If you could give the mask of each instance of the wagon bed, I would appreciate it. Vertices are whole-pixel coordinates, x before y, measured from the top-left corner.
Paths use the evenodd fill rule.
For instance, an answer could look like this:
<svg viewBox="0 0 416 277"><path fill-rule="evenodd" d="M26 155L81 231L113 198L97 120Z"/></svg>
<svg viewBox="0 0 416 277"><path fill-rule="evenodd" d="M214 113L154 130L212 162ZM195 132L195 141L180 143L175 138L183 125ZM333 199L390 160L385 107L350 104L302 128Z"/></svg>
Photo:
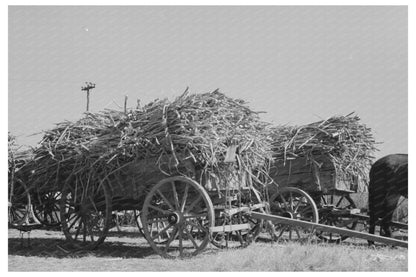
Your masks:
<svg viewBox="0 0 416 277"><path fill-rule="evenodd" d="M271 168L270 175L279 186L280 187L296 187L307 192L320 192L324 194L328 194L336 191L349 193L366 191L367 181L355 175L353 176L345 176L337 167L335 163L328 155L321 154L310 157L305 156L292 159L288 159L285 161L277 160Z"/></svg>

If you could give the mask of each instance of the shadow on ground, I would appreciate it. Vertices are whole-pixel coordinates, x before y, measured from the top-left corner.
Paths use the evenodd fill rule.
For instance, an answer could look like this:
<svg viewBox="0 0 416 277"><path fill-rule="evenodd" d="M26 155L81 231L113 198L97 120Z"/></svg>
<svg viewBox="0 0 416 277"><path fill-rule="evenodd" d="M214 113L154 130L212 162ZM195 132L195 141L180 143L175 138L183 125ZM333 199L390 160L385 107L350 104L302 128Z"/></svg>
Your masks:
<svg viewBox="0 0 416 277"><path fill-rule="evenodd" d="M28 239L14 238L9 238L8 243L8 254L11 255L27 256L42 257L67 258L75 258L88 256L103 257L137 258L144 258L156 254L149 245L136 245L119 242L108 242L106 241L93 250L82 250L76 249L65 241L61 239L35 238L30 239L30 245L28 245Z"/></svg>

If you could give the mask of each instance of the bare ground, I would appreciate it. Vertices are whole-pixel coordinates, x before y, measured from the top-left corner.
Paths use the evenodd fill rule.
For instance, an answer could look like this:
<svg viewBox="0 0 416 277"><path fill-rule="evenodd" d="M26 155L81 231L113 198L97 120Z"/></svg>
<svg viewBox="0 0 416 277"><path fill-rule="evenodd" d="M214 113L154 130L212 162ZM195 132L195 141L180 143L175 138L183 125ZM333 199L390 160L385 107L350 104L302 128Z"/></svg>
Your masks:
<svg viewBox="0 0 416 277"><path fill-rule="evenodd" d="M9 271L408 271L408 253L407 249L379 246L369 249L364 241L350 239L346 242L339 245L323 243L311 243L307 244L291 243L272 243L266 237L244 249L220 250L211 245L208 246L206 251L191 259L177 260L166 260L157 255L138 232L111 232L103 244L93 251L71 252L65 242L64 237L61 231L42 230L32 230L30 246L28 246L27 233L22 241L18 230L9 229L8 263Z"/></svg>

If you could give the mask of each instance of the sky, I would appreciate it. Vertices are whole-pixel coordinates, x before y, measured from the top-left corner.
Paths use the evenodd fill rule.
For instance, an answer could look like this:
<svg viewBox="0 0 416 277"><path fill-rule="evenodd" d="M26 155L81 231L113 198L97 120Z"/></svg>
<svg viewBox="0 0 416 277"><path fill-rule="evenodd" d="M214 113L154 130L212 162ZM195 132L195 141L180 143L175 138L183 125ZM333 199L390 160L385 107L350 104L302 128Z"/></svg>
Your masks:
<svg viewBox="0 0 416 277"><path fill-rule="evenodd" d="M80 90L86 81L97 84L90 97L90 111L95 112L106 108L121 109L127 94L129 107L135 107L137 98L144 104L156 98L175 98L187 88L194 93L210 92L218 88L229 97L246 99L253 110L265 111L261 119L276 124L304 125L336 115L346 115L354 111L373 132L379 148L376 158L392 153L408 153L408 12L406 6L159 6L9 6L8 69L8 130L16 136L19 144L35 146L42 135L31 135L52 128L57 122L80 119L86 107L86 93Z"/></svg>

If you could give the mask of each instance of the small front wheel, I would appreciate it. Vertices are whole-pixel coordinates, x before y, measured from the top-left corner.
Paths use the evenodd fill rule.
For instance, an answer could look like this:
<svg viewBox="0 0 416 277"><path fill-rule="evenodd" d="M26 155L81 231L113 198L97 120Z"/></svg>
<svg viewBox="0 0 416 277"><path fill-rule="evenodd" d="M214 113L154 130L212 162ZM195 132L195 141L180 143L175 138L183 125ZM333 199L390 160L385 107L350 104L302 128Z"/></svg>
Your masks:
<svg viewBox="0 0 416 277"><path fill-rule="evenodd" d="M357 226L357 219L351 216L347 213L342 213L357 208L353 200L349 194L342 194L338 195L334 194L328 195L322 195L321 200L320 223L331 226L346 228L351 230L355 230ZM344 240L348 238L348 236L329 232L317 231L317 236L321 239L326 242L333 243L339 243Z"/></svg>
<svg viewBox="0 0 416 277"><path fill-rule="evenodd" d="M214 211L212 203L207 193L203 187L191 179L180 176L164 179L154 186L147 196L141 214L141 220L143 227L143 231L148 242L155 251L164 258L182 258L196 255L204 249L210 240L210 229L214 224Z"/></svg>
<svg viewBox="0 0 416 277"><path fill-rule="evenodd" d="M50 191L42 193L38 191L33 194L34 216L44 225L48 227L57 227L61 225L60 218L60 207L59 205L61 196L61 192L57 191Z"/></svg>
<svg viewBox="0 0 416 277"><path fill-rule="evenodd" d="M318 223L319 218L318 215L318 210L314 201L309 194L300 189L292 187L284 187L272 196L270 198L270 209L272 214L293 219L315 223ZM314 231L309 228L304 228L297 226L292 226L284 224L275 224L275 239L280 240L291 240L302 241L310 239Z"/></svg>

